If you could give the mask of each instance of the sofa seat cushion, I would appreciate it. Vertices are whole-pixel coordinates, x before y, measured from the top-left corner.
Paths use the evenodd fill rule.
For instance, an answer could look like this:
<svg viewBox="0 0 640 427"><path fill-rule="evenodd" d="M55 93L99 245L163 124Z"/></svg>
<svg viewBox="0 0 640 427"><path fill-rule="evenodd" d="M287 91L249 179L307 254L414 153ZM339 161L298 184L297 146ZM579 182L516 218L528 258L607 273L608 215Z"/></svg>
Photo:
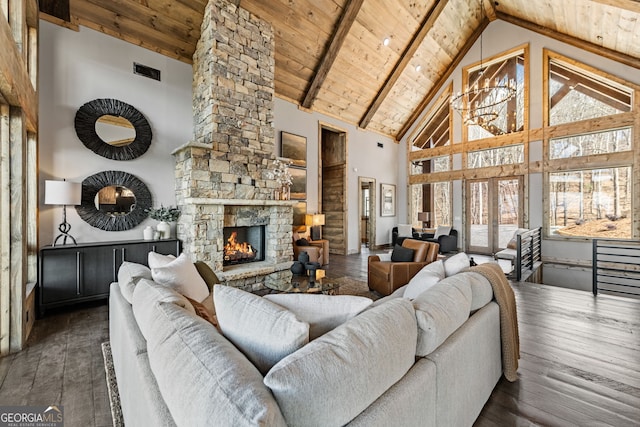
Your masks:
<svg viewBox="0 0 640 427"><path fill-rule="evenodd" d="M122 295L130 305L132 302L134 289L138 281L143 278L145 279L152 280L151 270L147 267L141 264L124 261L121 265L118 271L118 281Z"/></svg>
<svg viewBox="0 0 640 427"><path fill-rule="evenodd" d="M433 351L441 344L468 319L470 311L472 298L471 286L463 281L453 281L446 278L421 294L413 300L413 305L416 311L416 317L418 328L417 356L424 357Z"/></svg>
<svg viewBox="0 0 640 427"><path fill-rule="evenodd" d="M300 320L290 311L266 299L233 287L222 285L214 285L214 301L218 323L221 331L257 368L264 375L279 361L302 347L309 342L309 324Z"/></svg>
<svg viewBox="0 0 640 427"><path fill-rule="evenodd" d="M264 378L264 382L272 391L289 425L303 426L339 426L345 424L357 416L394 384L401 379L414 363L417 333L415 315L411 302L403 298L397 298L377 307L367 310L285 358L275 365Z"/></svg>
<svg viewBox="0 0 640 427"><path fill-rule="evenodd" d="M356 296L344 295L287 294L270 294L263 297L285 308L295 314L298 319L308 323L310 327L309 334L309 339L313 340L342 324L364 310L371 305L373 301L369 298Z"/></svg>
<svg viewBox="0 0 640 427"><path fill-rule="evenodd" d="M163 398L166 402L176 425L203 426L207 425L222 426L286 426L284 418L272 395L262 382L262 376L246 357L226 339L209 323L174 304L159 302L153 305L155 314L147 326L148 355L151 368Z"/></svg>

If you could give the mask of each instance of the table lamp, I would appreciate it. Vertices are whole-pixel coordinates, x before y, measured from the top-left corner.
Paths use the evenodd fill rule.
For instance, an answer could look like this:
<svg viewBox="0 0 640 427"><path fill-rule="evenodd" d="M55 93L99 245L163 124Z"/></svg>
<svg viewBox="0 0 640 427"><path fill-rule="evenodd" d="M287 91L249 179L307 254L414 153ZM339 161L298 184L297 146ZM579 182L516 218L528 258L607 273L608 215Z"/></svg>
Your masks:
<svg viewBox="0 0 640 427"><path fill-rule="evenodd" d="M53 242L54 247L60 238L63 245L67 244L67 238L71 239L73 243L77 245L75 238L69 234L71 227L66 218L66 205L81 205L81 183L75 183L65 181L45 180L45 199L44 203L47 205L63 205L63 221L58 227L60 233Z"/></svg>
<svg viewBox="0 0 640 427"><path fill-rule="evenodd" d="M430 213L428 212L419 212L418 215L418 220L422 222L422 227L424 228L428 228L429 226Z"/></svg>
<svg viewBox="0 0 640 427"><path fill-rule="evenodd" d="M312 215L307 215L312 217L311 220L311 240L322 240L322 226L325 225L325 214L314 214Z"/></svg>

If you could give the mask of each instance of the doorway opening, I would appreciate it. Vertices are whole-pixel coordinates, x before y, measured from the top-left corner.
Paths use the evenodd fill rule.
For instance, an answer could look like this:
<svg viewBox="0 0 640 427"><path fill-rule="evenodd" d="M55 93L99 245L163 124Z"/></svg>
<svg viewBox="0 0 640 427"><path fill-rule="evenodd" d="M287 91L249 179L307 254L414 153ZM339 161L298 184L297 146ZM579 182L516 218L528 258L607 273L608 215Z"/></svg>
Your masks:
<svg viewBox="0 0 640 427"><path fill-rule="evenodd" d="M323 228L323 238L329 241L329 252L343 255L347 254L348 231L347 226L347 137L346 131L321 123L320 128L319 160L320 168L319 190L320 198L320 212L325 215L325 224Z"/></svg>
<svg viewBox="0 0 640 427"><path fill-rule="evenodd" d="M505 248L512 237L517 228L521 227L523 222L523 208L522 203L523 177L506 177L472 180L466 182L466 219L467 251L471 253L492 254Z"/></svg>
<svg viewBox="0 0 640 427"><path fill-rule="evenodd" d="M359 253L363 248L368 249L376 249L376 244L375 238L376 236L376 217L375 213L376 199L376 180L372 178L358 177L359 195L359 234L360 240Z"/></svg>

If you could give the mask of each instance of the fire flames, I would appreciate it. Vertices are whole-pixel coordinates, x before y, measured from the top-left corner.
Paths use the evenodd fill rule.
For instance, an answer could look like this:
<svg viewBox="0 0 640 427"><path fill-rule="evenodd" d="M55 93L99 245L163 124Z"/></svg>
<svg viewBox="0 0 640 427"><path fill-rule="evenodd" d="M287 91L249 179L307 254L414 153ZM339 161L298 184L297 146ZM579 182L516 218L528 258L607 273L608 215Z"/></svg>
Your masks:
<svg viewBox="0 0 640 427"><path fill-rule="evenodd" d="M247 242L239 242L236 240L237 236L237 232L233 231L227 241L227 243L224 247L224 256L226 261L235 261L239 262L246 261L250 261L256 257L256 250Z"/></svg>

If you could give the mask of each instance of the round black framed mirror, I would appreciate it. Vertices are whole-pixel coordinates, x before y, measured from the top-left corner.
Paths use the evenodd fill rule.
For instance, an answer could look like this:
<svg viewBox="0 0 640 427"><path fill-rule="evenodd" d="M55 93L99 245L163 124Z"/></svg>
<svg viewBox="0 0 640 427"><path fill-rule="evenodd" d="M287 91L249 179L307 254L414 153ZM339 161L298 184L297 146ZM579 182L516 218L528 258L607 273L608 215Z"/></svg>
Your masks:
<svg viewBox="0 0 640 427"><path fill-rule="evenodd" d="M78 110L75 117L75 127L77 135L84 145L98 155L114 160L133 160L146 152L151 144L152 136L151 128L145 117L133 106L115 99L96 99L82 105Z"/></svg>
<svg viewBox="0 0 640 427"><path fill-rule="evenodd" d="M94 227L107 231L124 231L134 228L149 216L145 211L152 207L152 196L146 185L139 179L133 175L122 171L104 171L85 178L82 183L82 194L81 205L76 207L76 211L83 220Z"/></svg>

